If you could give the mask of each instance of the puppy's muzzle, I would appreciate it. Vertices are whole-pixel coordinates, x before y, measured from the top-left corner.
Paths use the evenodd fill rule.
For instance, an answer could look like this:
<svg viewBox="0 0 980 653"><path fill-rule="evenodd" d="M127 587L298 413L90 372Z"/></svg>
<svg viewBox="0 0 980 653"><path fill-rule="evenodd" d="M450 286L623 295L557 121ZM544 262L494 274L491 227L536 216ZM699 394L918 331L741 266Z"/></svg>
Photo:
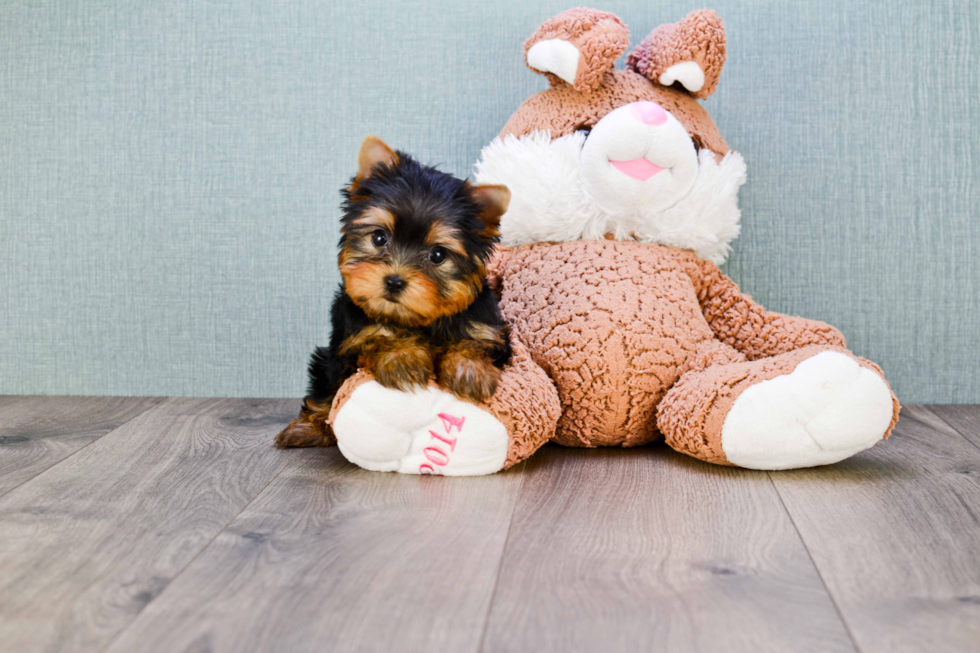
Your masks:
<svg viewBox="0 0 980 653"><path fill-rule="evenodd" d="M400 294L406 285L406 281L400 276L396 274L392 274L385 278L384 283L387 292L394 296Z"/></svg>

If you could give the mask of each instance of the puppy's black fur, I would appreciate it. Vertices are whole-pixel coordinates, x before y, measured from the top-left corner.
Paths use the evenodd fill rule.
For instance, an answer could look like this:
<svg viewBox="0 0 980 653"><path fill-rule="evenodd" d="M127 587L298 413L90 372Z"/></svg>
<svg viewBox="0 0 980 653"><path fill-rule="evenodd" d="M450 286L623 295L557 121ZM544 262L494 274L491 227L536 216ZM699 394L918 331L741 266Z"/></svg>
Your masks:
<svg viewBox="0 0 980 653"><path fill-rule="evenodd" d="M335 443L326 418L339 387L360 367L368 368L383 386L405 390L426 383L433 373L444 388L475 402L488 400L495 390L500 370L511 357L508 330L486 280L486 265L499 239L499 219L509 200L509 192L503 186L476 186L421 163L402 152L395 152L371 136L362 144L358 174L343 192L344 197L339 262L343 280L335 296L331 312L332 329L329 346L315 349L309 365L309 389L300 415L276 437L276 446L321 446Z"/></svg>

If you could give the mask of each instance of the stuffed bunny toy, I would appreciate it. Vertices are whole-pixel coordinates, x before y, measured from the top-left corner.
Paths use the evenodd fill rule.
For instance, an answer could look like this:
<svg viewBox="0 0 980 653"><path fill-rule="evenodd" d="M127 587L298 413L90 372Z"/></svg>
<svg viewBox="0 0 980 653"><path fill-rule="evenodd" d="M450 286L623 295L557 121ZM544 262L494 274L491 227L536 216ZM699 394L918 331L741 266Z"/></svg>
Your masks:
<svg viewBox="0 0 980 653"><path fill-rule="evenodd" d="M700 101L716 90L726 55L725 29L714 11L696 10L678 23L659 26L628 55L624 70L613 67L630 42L627 27L609 12L580 8L567 11L542 24L523 46L528 67L547 78L551 87L523 102L475 166L477 182L508 185L512 200L500 223L503 244L488 269L489 282L509 326L514 354L491 400L480 405L464 401L434 384L407 393L384 388L362 369L347 381L335 399L329 420L345 458L370 470L453 475L489 474L522 462L547 441L578 447L643 445L663 438L671 448L710 463L771 471L835 463L868 448L889 435L898 418L899 404L878 366L847 351L842 333L825 323L765 311L718 269L739 231L738 188L746 181L744 159L729 147Z"/></svg>

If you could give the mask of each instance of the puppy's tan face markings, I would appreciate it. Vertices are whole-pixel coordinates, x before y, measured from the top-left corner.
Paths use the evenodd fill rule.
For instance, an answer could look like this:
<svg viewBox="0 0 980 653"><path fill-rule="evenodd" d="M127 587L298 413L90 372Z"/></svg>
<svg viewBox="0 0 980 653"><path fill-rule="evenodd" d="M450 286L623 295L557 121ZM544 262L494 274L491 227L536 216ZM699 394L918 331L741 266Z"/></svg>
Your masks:
<svg viewBox="0 0 980 653"><path fill-rule="evenodd" d="M434 222L430 227L425 239L425 245L431 248L440 246L463 257L467 256L466 250L463 244L459 239L460 234L458 230L449 225L438 222Z"/></svg>
<svg viewBox="0 0 980 653"><path fill-rule="evenodd" d="M370 317L390 324L410 327L427 326L440 319L463 311L481 294L486 273L485 260L496 236L499 215L505 210L510 193L502 186L472 185L459 179L445 186L411 185L419 172L417 162L401 156L375 137L368 137L363 143L358 159L358 173L347 193L341 251L338 258L346 294ZM398 179L403 168L413 171L405 179Z"/></svg>
<svg viewBox="0 0 980 653"><path fill-rule="evenodd" d="M351 222L351 226L361 229L370 230L370 228L379 228L384 230L389 234L394 231L396 219L392 213L380 207L370 207L362 214L357 218Z"/></svg>
<svg viewBox="0 0 980 653"><path fill-rule="evenodd" d="M372 318L388 320L406 326L426 326L441 318L460 312L473 302L481 290L485 269L482 259L473 260L467 251L458 227L435 220L427 228L420 246L413 247L404 245L398 241L398 217L382 207L369 207L345 226L345 245L339 256L340 270L345 282L346 291L353 301ZM386 289L386 280L395 275L404 282L404 287L396 294ZM468 265L473 271L460 267L461 263Z"/></svg>
<svg viewBox="0 0 980 653"><path fill-rule="evenodd" d="M463 280L452 279L439 284L421 270L370 262L360 262L340 267L347 293L355 303L371 317L389 320L408 327L427 326L439 319L460 312L472 303L482 289L482 280L479 276ZM395 297L391 297L385 290L385 279L391 274L399 274L405 282L405 288Z"/></svg>
<svg viewBox="0 0 980 653"><path fill-rule="evenodd" d="M380 260L383 256L391 234L395 227L396 219L391 212L379 207L370 207L359 216L342 227L341 232L344 236L345 244L338 257L338 261L341 268L356 261L365 261L371 259ZM384 245L379 246L378 234L383 234Z"/></svg>

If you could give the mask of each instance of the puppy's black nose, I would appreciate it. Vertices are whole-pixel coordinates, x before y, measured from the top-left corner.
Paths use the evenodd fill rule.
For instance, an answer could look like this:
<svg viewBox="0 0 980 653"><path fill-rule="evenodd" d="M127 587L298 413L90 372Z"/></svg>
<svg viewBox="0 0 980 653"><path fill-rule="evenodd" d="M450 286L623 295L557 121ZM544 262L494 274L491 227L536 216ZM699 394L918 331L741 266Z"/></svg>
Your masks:
<svg viewBox="0 0 980 653"><path fill-rule="evenodd" d="M391 293L396 294L403 290L407 283L399 275L392 274L385 278L385 288Z"/></svg>

